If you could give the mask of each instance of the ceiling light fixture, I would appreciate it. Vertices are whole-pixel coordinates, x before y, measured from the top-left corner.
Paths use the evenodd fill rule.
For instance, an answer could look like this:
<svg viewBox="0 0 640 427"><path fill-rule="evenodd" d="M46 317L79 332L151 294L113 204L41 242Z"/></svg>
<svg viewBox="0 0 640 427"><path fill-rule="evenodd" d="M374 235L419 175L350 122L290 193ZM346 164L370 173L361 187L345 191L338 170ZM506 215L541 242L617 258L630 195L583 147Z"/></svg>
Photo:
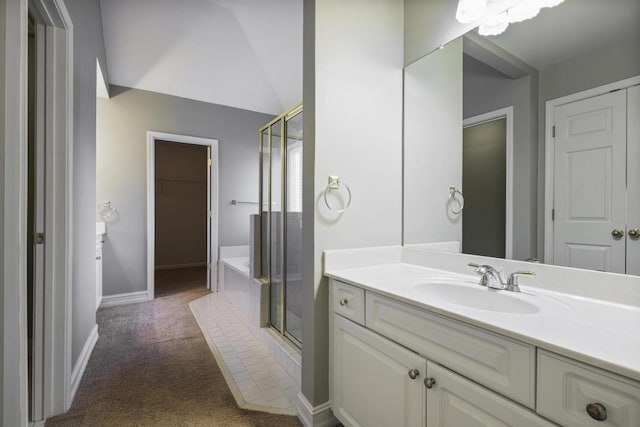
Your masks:
<svg viewBox="0 0 640 427"><path fill-rule="evenodd" d="M503 0L459 0L458 7L456 13L456 19L461 23L470 23L475 21L482 20L478 30L479 34L487 36L500 34L505 31L509 24L519 22L530 19L538 15L542 8L548 8L556 6L565 0L524 0L505 11L500 13L496 13L491 9L495 9Z"/></svg>

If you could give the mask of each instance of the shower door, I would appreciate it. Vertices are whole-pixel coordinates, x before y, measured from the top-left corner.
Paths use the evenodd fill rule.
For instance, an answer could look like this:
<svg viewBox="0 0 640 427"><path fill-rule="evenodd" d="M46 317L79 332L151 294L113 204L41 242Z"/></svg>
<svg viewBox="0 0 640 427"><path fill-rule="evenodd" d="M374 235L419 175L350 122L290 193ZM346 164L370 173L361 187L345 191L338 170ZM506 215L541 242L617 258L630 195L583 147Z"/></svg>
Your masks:
<svg viewBox="0 0 640 427"><path fill-rule="evenodd" d="M262 279L269 283L270 325L282 335L288 338L297 345L301 346L301 292L302 278L301 263L302 241L302 118L303 116L301 103L275 119L260 130L260 157L261 273Z"/></svg>

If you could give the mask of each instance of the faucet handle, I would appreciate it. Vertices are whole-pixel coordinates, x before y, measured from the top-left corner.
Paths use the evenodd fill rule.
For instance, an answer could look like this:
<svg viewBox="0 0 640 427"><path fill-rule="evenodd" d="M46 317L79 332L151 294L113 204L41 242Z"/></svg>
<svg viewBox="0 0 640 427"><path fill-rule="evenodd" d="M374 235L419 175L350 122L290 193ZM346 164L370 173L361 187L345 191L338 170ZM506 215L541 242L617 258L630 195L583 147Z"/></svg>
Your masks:
<svg viewBox="0 0 640 427"><path fill-rule="evenodd" d="M468 263L468 266L475 269L475 273L476 273L481 276L482 276L480 280L479 285L483 286L487 286L488 284L488 266L486 265L481 265L473 263Z"/></svg>
<svg viewBox="0 0 640 427"><path fill-rule="evenodd" d="M520 292L518 280L518 276L528 276L532 277L536 275L535 272L529 271L517 271L510 274L508 278L506 290L514 292Z"/></svg>

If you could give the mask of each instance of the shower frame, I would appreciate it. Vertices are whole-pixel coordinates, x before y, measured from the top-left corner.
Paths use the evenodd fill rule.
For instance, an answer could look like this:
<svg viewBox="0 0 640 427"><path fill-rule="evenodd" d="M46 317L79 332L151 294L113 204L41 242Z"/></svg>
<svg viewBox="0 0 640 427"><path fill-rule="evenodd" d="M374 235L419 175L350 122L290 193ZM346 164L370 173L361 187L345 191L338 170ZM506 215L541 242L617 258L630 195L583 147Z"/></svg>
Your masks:
<svg viewBox="0 0 640 427"><path fill-rule="evenodd" d="M287 222L287 204L288 200L287 189L287 151L286 147L287 123L296 116L303 113L303 104L301 101L259 129L258 133L259 141L259 206L260 228L259 239L260 255L259 259L260 265L260 280L269 285L269 327L280 336L286 338L298 348L302 347L302 342L287 331L286 295L287 281L287 266L286 262L287 246L286 232ZM280 309L278 314L280 321L280 330L275 326L272 318L271 279L271 260L273 255L271 250L272 220L272 159L271 153L273 140L272 129L277 122L282 120L279 142L281 156L280 165L280 185L281 203L280 228L282 237L282 245L280 249L281 273ZM266 202L264 192L264 136L266 132L268 140L267 185L268 192ZM266 270L263 264L265 258L263 253L265 236L267 245ZM265 223L263 217L266 213L268 229L264 234L262 228ZM265 204L269 207L265 212L264 208Z"/></svg>

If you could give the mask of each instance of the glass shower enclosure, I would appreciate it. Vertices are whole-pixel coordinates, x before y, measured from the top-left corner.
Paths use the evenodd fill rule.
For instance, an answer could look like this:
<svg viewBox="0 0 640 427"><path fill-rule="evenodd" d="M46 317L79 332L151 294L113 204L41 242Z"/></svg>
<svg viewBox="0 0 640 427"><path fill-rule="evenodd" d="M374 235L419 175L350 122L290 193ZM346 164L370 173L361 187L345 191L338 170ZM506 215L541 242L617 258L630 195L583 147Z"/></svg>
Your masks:
<svg viewBox="0 0 640 427"><path fill-rule="evenodd" d="M301 325L302 297L302 267L301 263L302 243L302 198L303 108L301 102L260 129L259 133L260 159L260 246L261 250L260 265L260 277L269 284L270 326L298 346L302 346Z"/></svg>

